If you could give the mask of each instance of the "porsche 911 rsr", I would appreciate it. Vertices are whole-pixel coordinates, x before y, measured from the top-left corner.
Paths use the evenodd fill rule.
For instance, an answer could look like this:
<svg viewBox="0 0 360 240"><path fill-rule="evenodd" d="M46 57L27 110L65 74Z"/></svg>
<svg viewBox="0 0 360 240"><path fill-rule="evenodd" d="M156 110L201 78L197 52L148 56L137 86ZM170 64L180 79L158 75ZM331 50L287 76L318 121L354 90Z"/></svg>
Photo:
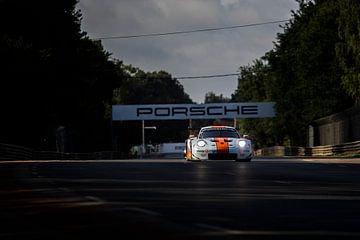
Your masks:
<svg viewBox="0 0 360 240"><path fill-rule="evenodd" d="M186 140L186 144L185 157L186 160L199 160L226 159L240 161L251 161L253 155L252 148L252 144L250 140L246 138L241 137L237 130L235 128L226 126L209 126L201 128L197 137L193 137L193 136Z"/></svg>

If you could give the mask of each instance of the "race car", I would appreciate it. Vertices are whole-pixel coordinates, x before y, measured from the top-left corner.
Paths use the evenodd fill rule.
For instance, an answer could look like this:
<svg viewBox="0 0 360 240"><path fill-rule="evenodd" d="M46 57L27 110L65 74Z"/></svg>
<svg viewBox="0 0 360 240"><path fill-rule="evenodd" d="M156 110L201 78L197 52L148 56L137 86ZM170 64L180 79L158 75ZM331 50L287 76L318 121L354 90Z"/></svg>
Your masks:
<svg viewBox="0 0 360 240"><path fill-rule="evenodd" d="M199 132L197 137L191 135L185 142L186 146L185 153L185 159L189 161L198 160L212 160L223 159L239 161L251 161L252 157L253 157L252 144L250 140L244 137L240 136L236 128L227 126L208 126L206 127L202 127Z"/></svg>

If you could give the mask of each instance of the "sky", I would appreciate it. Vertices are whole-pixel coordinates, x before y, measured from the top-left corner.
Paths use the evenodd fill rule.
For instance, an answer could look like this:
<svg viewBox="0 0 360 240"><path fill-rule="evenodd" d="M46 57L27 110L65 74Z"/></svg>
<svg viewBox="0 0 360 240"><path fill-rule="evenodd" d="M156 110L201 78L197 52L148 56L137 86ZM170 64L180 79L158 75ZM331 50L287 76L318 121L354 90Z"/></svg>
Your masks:
<svg viewBox="0 0 360 240"><path fill-rule="evenodd" d="M291 19L291 10L298 10L298 3L294 0L80 0L77 7L82 11L82 29L93 39L110 37L195 30L243 25ZM276 23L267 25L212 31L197 32L193 33L150 37L106 39L101 40L106 51L112 53L112 57L148 72L164 70L170 73L174 77L204 76L234 73L238 73L241 66L247 66L273 48L277 33L283 32L281 26L285 23ZM184 87L185 92L189 94L192 100L198 103L203 103L206 93L210 92L228 97L236 90L238 82L236 75L230 77L190 79L179 80Z"/></svg>

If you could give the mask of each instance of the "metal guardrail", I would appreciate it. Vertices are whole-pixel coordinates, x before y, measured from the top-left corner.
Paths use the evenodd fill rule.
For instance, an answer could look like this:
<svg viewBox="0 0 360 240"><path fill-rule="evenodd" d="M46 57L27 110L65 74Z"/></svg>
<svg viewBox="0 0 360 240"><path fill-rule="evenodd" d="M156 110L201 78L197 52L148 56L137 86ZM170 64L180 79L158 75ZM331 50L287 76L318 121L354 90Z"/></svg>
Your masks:
<svg viewBox="0 0 360 240"><path fill-rule="evenodd" d="M311 148L311 155L314 156L324 156L343 155L360 155L360 141L356 141L356 142L347 143L336 145L318 146Z"/></svg>
<svg viewBox="0 0 360 240"><path fill-rule="evenodd" d="M119 152L107 151L88 153L64 153L48 151L35 151L31 149L14 145L0 143L0 160L30 160L34 159L39 160L80 160L113 159L128 159L132 157L127 154L123 154ZM336 145L318 146L310 148L297 147L277 146L260 149L255 151L255 156L269 156L273 157L292 156L360 156L360 140L355 142L347 143Z"/></svg>
<svg viewBox="0 0 360 240"><path fill-rule="evenodd" d="M331 145L311 147L297 147L277 146L260 149L255 151L255 156L272 156L276 157L287 156L355 156L360 155L360 141L355 141L357 142L353 142L335 145Z"/></svg>
<svg viewBox="0 0 360 240"><path fill-rule="evenodd" d="M25 160L32 159L33 159L34 155L34 151L31 149L19 146L7 144L0 144L0 160L4 160L21 159Z"/></svg>
<svg viewBox="0 0 360 240"><path fill-rule="evenodd" d="M123 154L119 152L110 151L106 151L90 153L64 153L48 151L37 151L27 148L15 145L5 144L0 143L0 160L60 160L80 160L115 159L125 159L130 158L128 154Z"/></svg>
<svg viewBox="0 0 360 240"><path fill-rule="evenodd" d="M286 156L304 156L305 154L305 148L299 147L295 147L277 146L272 146L274 147L270 147L261 149L255 151L255 156L279 156L277 157Z"/></svg>

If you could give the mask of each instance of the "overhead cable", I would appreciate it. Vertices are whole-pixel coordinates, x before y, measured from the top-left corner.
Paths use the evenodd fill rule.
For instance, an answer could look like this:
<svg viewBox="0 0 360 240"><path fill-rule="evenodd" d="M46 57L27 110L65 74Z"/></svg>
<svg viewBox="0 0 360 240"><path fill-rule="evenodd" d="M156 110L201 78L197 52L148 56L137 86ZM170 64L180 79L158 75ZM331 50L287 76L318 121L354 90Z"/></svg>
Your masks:
<svg viewBox="0 0 360 240"><path fill-rule="evenodd" d="M192 79L209 78L213 78L224 77L235 76L239 76L239 73L229 73L231 74L226 74L210 75L196 76L192 76L178 77L174 77L174 78L179 80L188 79Z"/></svg>
<svg viewBox="0 0 360 240"><path fill-rule="evenodd" d="M115 36L103 37L93 38L96 40L102 40L123 39L135 38L146 37L153 37L170 35L185 34L201 32L216 31L222 30L226 30L240 28L252 27L257 26L273 24L286 22L290 20L278 20L276 21L272 21L266 22L256 23L241 25L230 26L224 27L208 28L191 30L183 31L166 32L162 33L155 33L143 34L133 35Z"/></svg>
<svg viewBox="0 0 360 240"><path fill-rule="evenodd" d="M227 73L229 74L224 74L208 75L190 76L182 76L178 77L174 76L157 76L153 77L143 76L142 77L138 76L129 76L128 79L139 79L143 80L150 79L166 79L164 80L173 79L179 80L196 79L200 79L217 78L224 77L239 76L240 73Z"/></svg>

